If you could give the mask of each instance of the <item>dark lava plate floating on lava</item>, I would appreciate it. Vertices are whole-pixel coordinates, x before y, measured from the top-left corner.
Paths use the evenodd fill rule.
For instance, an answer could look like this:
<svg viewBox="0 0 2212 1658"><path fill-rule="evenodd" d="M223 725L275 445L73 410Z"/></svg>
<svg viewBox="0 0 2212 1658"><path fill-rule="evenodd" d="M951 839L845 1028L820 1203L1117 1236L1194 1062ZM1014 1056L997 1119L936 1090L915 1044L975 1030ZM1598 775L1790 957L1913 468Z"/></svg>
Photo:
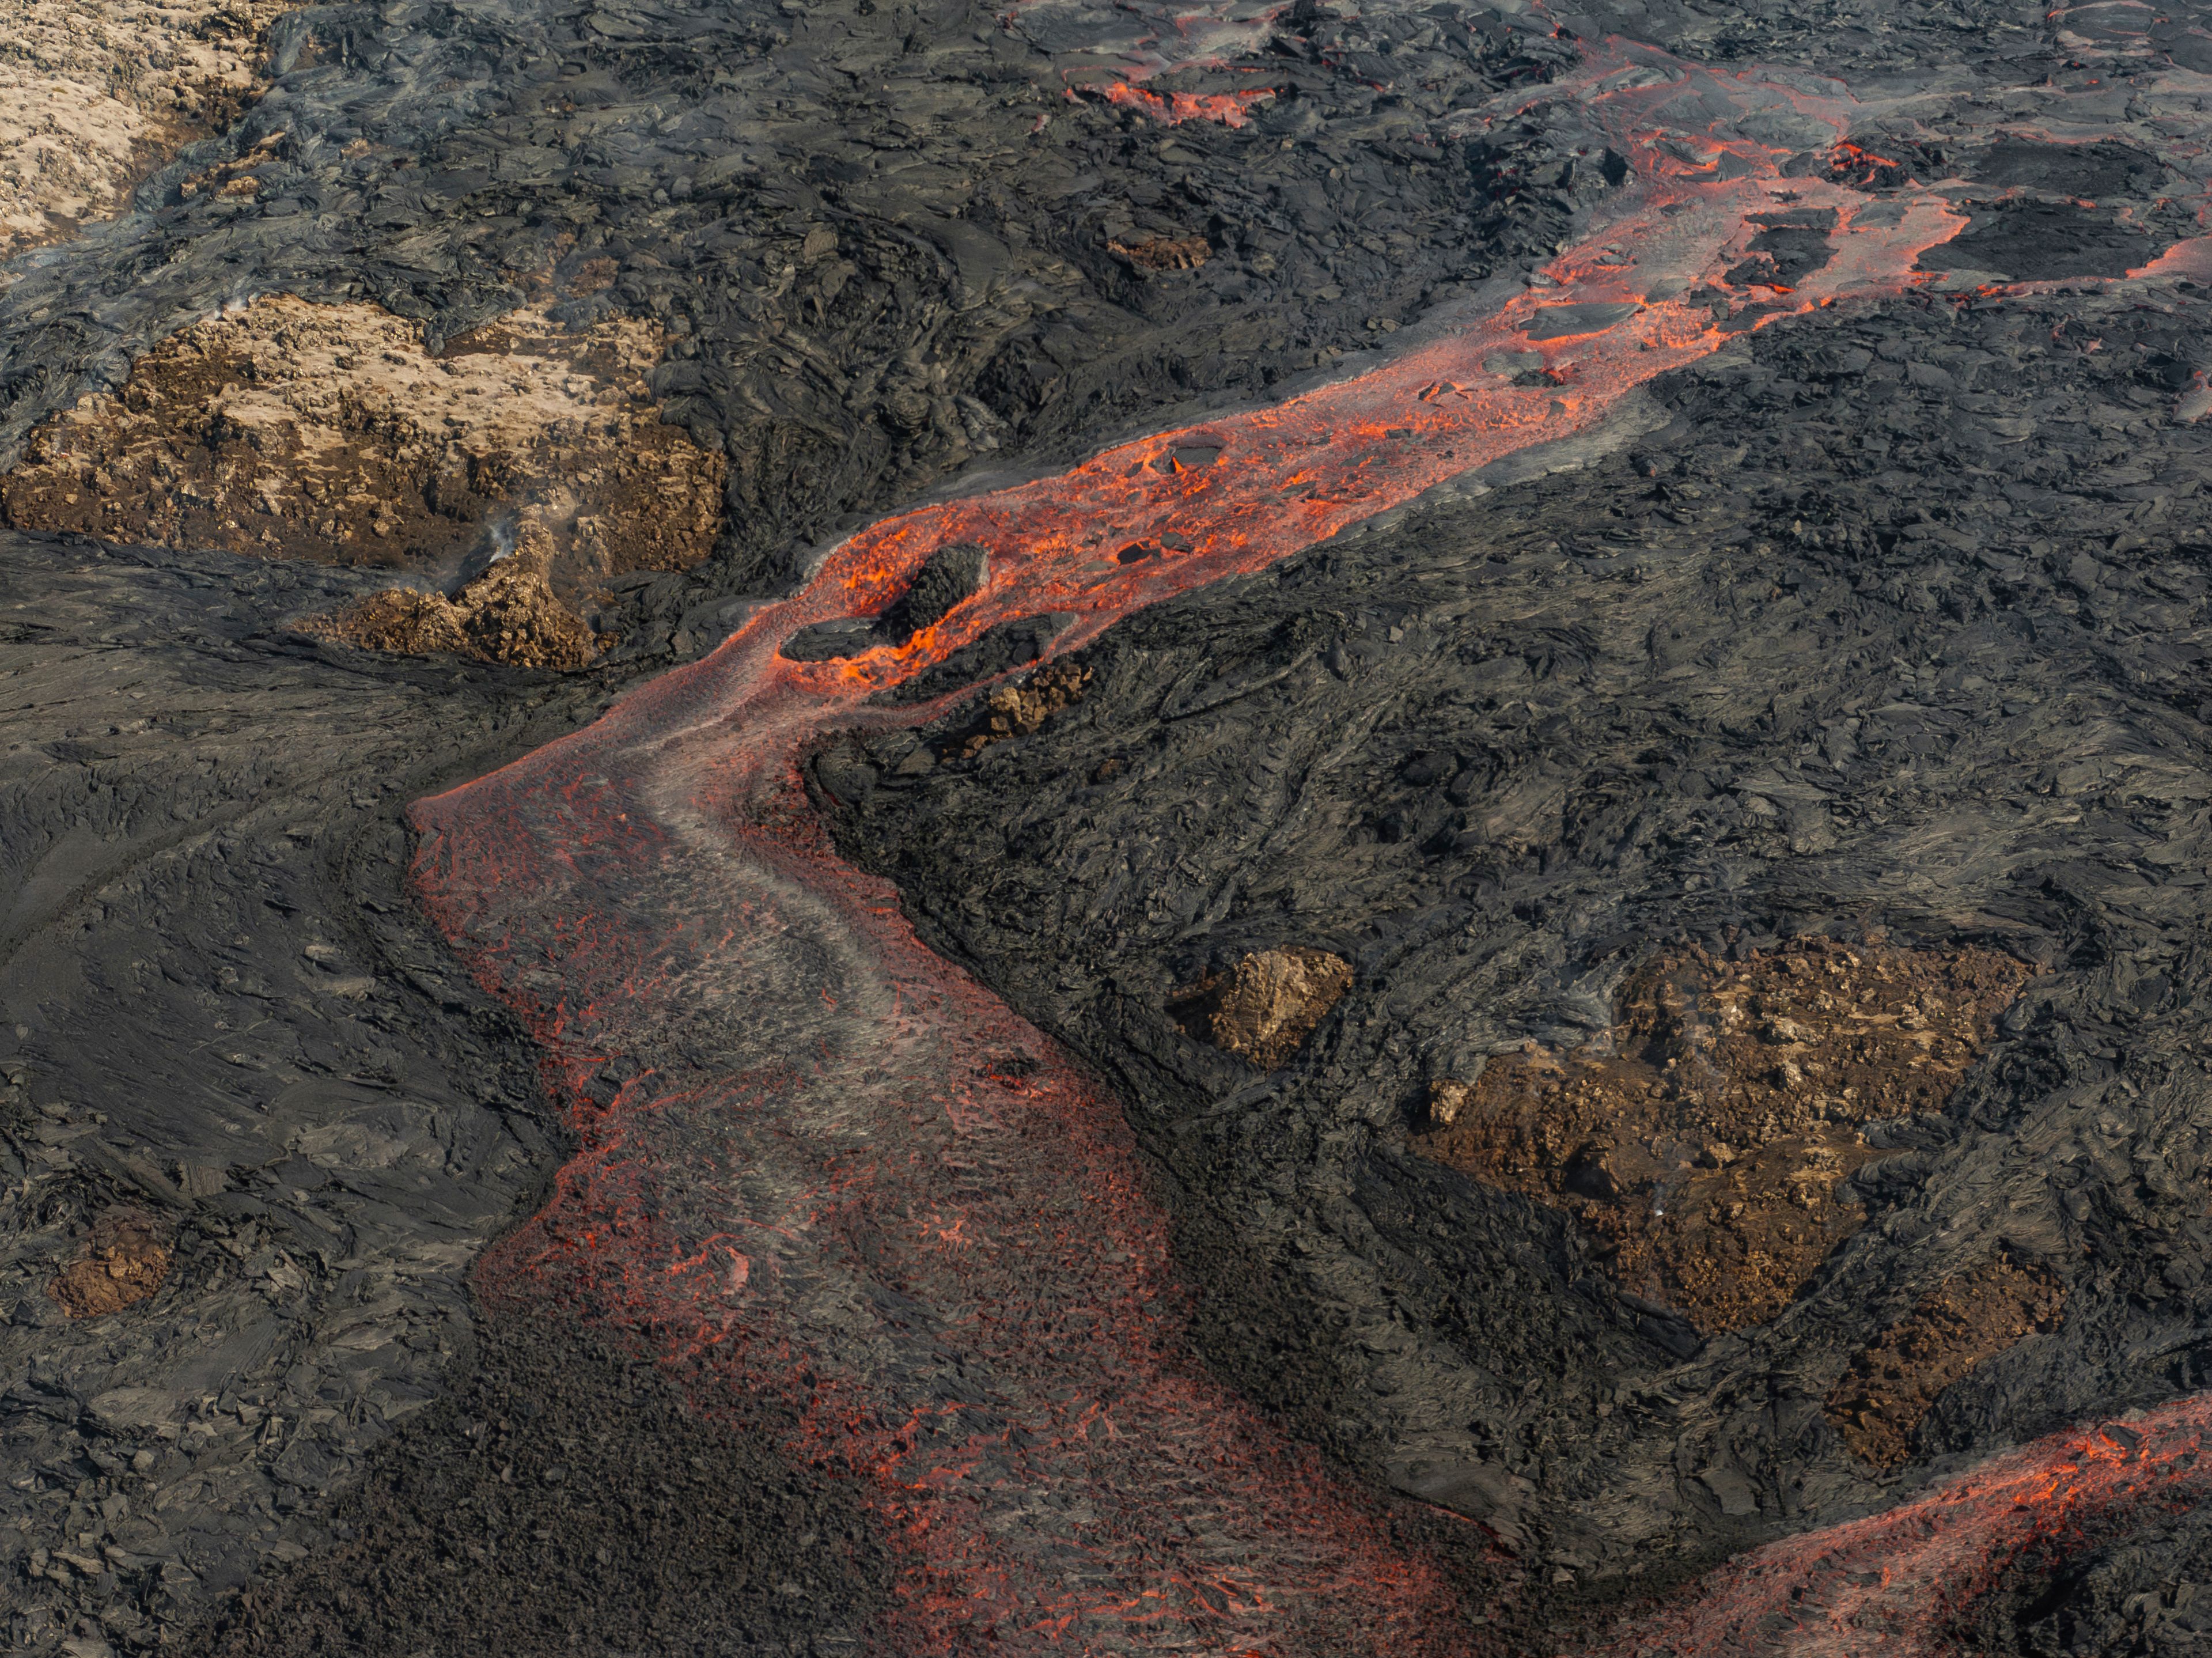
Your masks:
<svg viewBox="0 0 2212 1658"><path fill-rule="evenodd" d="M10 1637L21 1650L1448 1653L2185 1650L2196 1637L2207 1267L2202 623L2205 79L2212 37L2191 15L1889 9L1864 23L1735 11L1016 7L1006 12L784 5L313 9L207 37L268 39L260 102L172 160L149 138L127 212L40 208L40 250L0 269L10 714L8 1098Z"/></svg>

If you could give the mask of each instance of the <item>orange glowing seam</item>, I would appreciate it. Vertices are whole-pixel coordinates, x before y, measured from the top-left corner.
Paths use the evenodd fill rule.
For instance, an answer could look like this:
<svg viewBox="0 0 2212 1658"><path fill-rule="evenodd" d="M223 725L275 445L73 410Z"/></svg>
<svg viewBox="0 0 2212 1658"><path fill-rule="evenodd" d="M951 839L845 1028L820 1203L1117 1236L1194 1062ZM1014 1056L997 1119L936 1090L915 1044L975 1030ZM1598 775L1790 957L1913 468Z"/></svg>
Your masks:
<svg viewBox="0 0 2212 1658"><path fill-rule="evenodd" d="M1714 1574L1675 1610L1625 1631L1606 1651L1625 1655L1663 1643L1685 1658L1738 1651L1753 1630L1771 1630L1779 1618L1794 1624L1791 1650L1814 1658L1849 1658L1877 1653L1910 1658L1947 1651L1946 1619L1972 1605L2009 1565L2048 1546L2079 1546L2130 1509L2145 1503L2197 1504L2212 1497L2212 1463L2204 1456L2206 1428L2212 1427L2212 1397L2199 1394L2121 1421L2063 1433L1999 1456L1929 1494L1886 1512L1759 1549Z"/></svg>
<svg viewBox="0 0 2212 1658"><path fill-rule="evenodd" d="M1153 120L1171 125L1194 119L1212 120L1233 129L1243 126L1253 106L1273 100L1278 94L1273 88L1210 94L1177 92L1158 94L1121 82L1110 82L1097 90L1107 101L1118 106L1133 109Z"/></svg>

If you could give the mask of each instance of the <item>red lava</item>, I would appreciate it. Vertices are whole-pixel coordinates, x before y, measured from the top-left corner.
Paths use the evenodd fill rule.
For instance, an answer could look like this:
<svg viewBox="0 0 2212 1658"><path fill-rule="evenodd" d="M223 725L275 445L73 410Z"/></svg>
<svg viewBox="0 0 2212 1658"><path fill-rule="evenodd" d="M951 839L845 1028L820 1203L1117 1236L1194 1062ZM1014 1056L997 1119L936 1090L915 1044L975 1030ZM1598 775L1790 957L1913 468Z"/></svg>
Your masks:
<svg viewBox="0 0 2212 1658"><path fill-rule="evenodd" d="M1916 257L1963 223L1939 198L1882 203L1826 180L1778 177L1784 152L1713 126L1713 111L1790 108L1845 131L1850 100L1624 48L1542 95L1584 99L1637 171L1612 216L1509 303L1452 321L1372 371L1264 410L1116 446L1063 475L899 514L836 546L805 590L758 611L712 656L632 691L593 726L416 809L419 884L434 917L484 985L526 1018L580 1145L542 1212L484 1260L478 1284L495 1304L582 1306L696 1373L702 1409L735 1389L781 1401L798 1423L792 1454L857 1481L899 1552L889 1649L914 1654L1152 1651L1411 1655L1462 1649L1462 1609L1431 1564L1394 1552L1382 1514L1207 1376L1190 1355L1165 1236L1120 1111L1031 1028L916 940L890 890L831 855L799 786L799 759L825 730L910 724L938 711L868 702L1001 623L1054 611L1073 616L1054 653L1077 648L1134 610L1274 562L1486 461L1594 426L1626 392L1771 319L1909 285ZM883 610L934 549L959 541L990 550L988 586L912 640L840 661L793 663L776 647L801 626ZM1785 296L1729 320L1678 296L1728 266L1753 232L1748 219L1783 198L1837 214L1833 258ZM1522 387L1484 361L1534 349L1557 383ZM1114 555L1139 539L1162 554L1125 566Z"/></svg>
<svg viewBox="0 0 2212 1658"><path fill-rule="evenodd" d="M2181 1510L2212 1497L2212 1466L2204 1441L2212 1423L2212 1396L2197 1395L2124 1421L2057 1435L1992 1460L1925 1496L1890 1510L1753 1551L1710 1576L1680 1605L1605 1649L1623 1658L1724 1658L1724 1655L1784 1651L1809 1658L1917 1658L1954 1649L1946 1627L1953 1615L1971 1607L2013 1560L2081 1546L2108 1521L2147 1504Z"/></svg>
<svg viewBox="0 0 2212 1658"><path fill-rule="evenodd" d="M1271 100L1277 95L1273 88L1216 94L1173 92L1160 95L1121 82L1113 82L1102 88L1105 100L1119 106L1133 108L1157 121L1173 125L1193 118L1216 120L1231 127L1240 127L1246 124L1248 111L1253 105Z"/></svg>

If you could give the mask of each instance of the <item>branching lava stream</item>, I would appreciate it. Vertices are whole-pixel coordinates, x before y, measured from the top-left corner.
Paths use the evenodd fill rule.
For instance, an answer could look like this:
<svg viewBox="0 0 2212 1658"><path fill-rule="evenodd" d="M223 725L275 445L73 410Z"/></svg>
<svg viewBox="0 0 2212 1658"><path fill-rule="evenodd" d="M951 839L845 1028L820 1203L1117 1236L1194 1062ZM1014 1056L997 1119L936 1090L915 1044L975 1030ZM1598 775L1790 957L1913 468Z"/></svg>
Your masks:
<svg viewBox="0 0 2212 1658"><path fill-rule="evenodd" d="M823 732L913 723L940 709L871 702L998 625L1051 612L1073 616L1053 652L1074 650L1137 608L1285 557L1460 472L1598 423L1623 393L1769 319L1911 284L1915 259L1965 222L1933 193L1875 199L1823 178L1782 178L1786 152L1742 134L1762 111L1823 122L1841 143L1856 107L1839 86L1694 69L1641 47L1613 47L1544 95L1583 98L1635 173L1609 216L1529 289L1483 313L1438 319L1425 341L1370 372L1268 409L1121 446L1061 476L905 513L839 544L801 592L759 610L712 656L634 691L591 728L416 809L419 883L438 921L487 987L526 1017L581 1145L543 1212L483 1261L479 1285L494 1303L582 1305L700 1369L702 1409L721 1386L781 1400L802 1425L793 1454L859 1481L902 1561L889 1651L1412 1654L1463 1649L1467 1626L1435 1568L1392 1552L1378 1509L1209 1378L1188 1352L1160 1212L1146 1196L1120 1111L1033 1029L917 942L890 890L832 856L799 787L798 760ZM777 654L799 628L881 612L939 547L973 541L990 552L985 588L903 644L807 664ZM1829 259L1732 318L1684 295L1740 258L1761 214L1832 213ZM1975 1487L1976 1550L2039 1523L2063 1466L2112 1494L2137 1476L2068 1444L2021 1453ZM1819 1554L1804 1542L1741 1569L1679 1649L1721 1650L1702 1631L1751 1627ZM1830 1559L1913 1558L1905 1536L1961 1537L1944 1498L1836 1534Z"/></svg>

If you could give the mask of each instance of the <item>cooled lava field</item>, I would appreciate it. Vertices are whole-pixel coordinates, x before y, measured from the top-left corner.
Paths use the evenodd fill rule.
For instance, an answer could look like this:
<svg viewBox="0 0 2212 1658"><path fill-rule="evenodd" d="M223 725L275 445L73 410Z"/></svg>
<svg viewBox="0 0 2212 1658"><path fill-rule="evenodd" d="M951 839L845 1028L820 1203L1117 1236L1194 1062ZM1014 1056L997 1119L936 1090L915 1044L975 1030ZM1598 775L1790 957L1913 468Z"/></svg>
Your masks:
<svg viewBox="0 0 2212 1658"><path fill-rule="evenodd" d="M2212 1655L2212 5L1759 0L13 0L0 52L0 1631L35 1658L1420 1658Z"/></svg>

